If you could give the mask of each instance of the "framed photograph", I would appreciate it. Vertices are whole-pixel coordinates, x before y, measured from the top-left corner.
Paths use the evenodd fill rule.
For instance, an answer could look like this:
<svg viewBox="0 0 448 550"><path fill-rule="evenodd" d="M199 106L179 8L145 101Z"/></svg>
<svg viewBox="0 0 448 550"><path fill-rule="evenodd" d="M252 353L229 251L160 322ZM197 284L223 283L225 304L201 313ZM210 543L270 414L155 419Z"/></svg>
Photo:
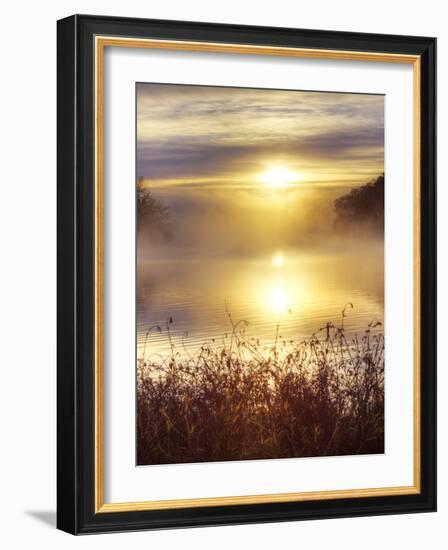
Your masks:
<svg viewBox="0 0 448 550"><path fill-rule="evenodd" d="M58 527L72 534L433 511L436 506L436 402L435 67L436 40L432 38L75 15L58 23Z"/></svg>

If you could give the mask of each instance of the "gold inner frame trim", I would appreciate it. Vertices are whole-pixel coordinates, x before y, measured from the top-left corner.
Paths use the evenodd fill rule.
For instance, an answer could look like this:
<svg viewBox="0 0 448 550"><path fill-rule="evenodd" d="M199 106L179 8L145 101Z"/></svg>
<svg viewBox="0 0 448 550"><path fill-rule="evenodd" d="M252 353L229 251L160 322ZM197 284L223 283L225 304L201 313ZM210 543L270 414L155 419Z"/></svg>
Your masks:
<svg viewBox="0 0 448 550"><path fill-rule="evenodd" d="M95 513L102 513L189 508L196 507L308 501L420 494L421 490L421 475L420 370L421 366L420 347L420 277L421 261L420 238L420 198L421 192L420 159L421 152L420 133L421 101L420 95L421 77L421 56L383 53L267 46L190 41L128 38L109 36L96 36L94 45L95 67L95 259L95 357L94 361L95 379L95 423L94 428L95 446L95 490L94 503ZM104 53L106 47L139 48L217 53L227 53L375 62L404 63L413 65L413 146L414 247L413 286L414 308L413 399L413 485L375 488L234 496L172 500L108 503L104 501L104 297Z"/></svg>

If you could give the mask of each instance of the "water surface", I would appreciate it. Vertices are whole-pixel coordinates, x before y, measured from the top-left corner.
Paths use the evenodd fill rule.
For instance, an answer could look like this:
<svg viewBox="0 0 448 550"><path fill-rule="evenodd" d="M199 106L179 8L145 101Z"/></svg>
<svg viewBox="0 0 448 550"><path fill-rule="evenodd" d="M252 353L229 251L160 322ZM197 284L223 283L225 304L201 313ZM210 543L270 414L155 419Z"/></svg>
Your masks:
<svg viewBox="0 0 448 550"><path fill-rule="evenodd" d="M158 356L167 357L170 353L170 343L165 325L169 324L172 342L178 354L195 353L206 342L221 345L223 336L231 331L230 314L234 323L243 320L247 321L246 335L260 340L262 346L272 346L279 324L279 335L285 339L298 341L309 337L330 322L340 326L342 311L346 303L353 303L353 309L348 307L344 324L347 335L362 334L370 322L383 322L384 303L383 260L381 255L372 252L312 254L298 251L292 253L275 250L269 255L254 259L212 259L140 261L137 268L137 358L154 359ZM155 328L146 336L148 329L159 325L161 333Z"/></svg>

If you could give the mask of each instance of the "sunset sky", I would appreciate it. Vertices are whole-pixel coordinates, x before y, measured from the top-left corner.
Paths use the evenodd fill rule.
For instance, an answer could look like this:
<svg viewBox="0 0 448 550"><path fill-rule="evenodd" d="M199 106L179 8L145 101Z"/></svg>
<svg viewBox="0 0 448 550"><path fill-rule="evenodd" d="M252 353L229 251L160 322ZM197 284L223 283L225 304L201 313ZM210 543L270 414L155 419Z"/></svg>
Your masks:
<svg viewBox="0 0 448 550"><path fill-rule="evenodd" d="M188 256L229 255L253 255L279 248L302 248L328 243L333 234L334 201L352 187L362 185L384 172L384 96L370 95L152 84L137 84L137 177L145 179L143 183L169 212L174 236L167 249L167 243L161 243L160 254L170 254L169 249ZM148 247L140 240L140 257L155 253L154 242Z"/></svg>
<svg viewBox="0 0 448 550"><path fill-rule="evenodd" d="M297 185L359 185L383 172L384 138L384 96L370 95L213 87L151 84L137 84L137 176L150 180L151 187L178 185L193 187L244 188L275 184L275 178L289 187Z"/></svg>

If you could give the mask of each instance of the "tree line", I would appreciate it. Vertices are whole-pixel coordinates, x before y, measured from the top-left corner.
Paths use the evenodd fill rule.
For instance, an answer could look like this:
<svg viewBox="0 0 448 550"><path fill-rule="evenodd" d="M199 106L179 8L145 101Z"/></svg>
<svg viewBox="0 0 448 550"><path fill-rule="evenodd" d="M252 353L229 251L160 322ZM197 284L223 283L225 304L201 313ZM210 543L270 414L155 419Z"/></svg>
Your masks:
<svg viewBox="0 0 448 550"><path fill-rule="evenodd" d="M351 231L357 228L362 229L375 234L384 234L384 173L376 178L361 186L353 189L349 192L335 200L334 205L335 215L334 226L336 230L343 232Z"/></svg>

